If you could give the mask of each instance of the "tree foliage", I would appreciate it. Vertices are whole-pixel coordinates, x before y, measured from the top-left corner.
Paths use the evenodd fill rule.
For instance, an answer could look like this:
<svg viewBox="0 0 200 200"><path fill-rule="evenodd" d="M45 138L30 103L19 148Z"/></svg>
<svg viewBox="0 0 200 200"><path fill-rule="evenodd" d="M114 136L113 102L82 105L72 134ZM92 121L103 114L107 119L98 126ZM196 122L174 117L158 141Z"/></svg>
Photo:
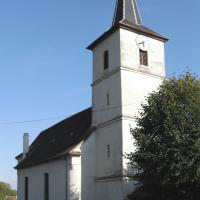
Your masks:
<svg viewBox="0 0 200 200"><path fill-rule="evenodd" d="M16 196L16 191L11 189L10 185L6 183L2 182L0 182L0 200L4 200L6 196Z"/></svg>
<svg viewBox="0 0 200 200"><path fill-rule="evenodd" d="M151 191L153 199L172 200L172 199L189 200L196 200L200 198L200 81L194 76L189 73L187 73L177 78L172 78L168 80L164 80L157 92L153 92L147 99L147 103L142 105L142 108L140 112L140 117L137 118L137 128L134 129L132 133L135 141L134 145L137 149L128 156L132 165L138 169L137 178L147 190Z"/></svg>

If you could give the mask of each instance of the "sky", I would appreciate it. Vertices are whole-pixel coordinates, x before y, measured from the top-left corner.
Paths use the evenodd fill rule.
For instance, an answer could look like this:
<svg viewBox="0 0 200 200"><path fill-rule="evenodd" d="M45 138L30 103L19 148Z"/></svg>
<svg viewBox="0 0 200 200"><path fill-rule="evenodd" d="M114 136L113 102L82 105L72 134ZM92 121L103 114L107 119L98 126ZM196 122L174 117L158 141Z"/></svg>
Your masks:
<svg viewBox="0 0 200 200"><path fill-rule="evenodd" d="M114 10L115 0L79 0L75 1L63 0L0 0L0 117L0 181L4 181L9 183L16 189L16 172L13 167L16 165L15 156L22 152L22 137L24 132L30 133L30 142L43 130L65 118L81 110L91 106L91 88L92 58L91 53L85 47L93 41L111 26ZM144 25L170 38L170 41L166 43L166 66L167 76L177 76L187 70L200 76L200 0L137 0Z"/></svg>

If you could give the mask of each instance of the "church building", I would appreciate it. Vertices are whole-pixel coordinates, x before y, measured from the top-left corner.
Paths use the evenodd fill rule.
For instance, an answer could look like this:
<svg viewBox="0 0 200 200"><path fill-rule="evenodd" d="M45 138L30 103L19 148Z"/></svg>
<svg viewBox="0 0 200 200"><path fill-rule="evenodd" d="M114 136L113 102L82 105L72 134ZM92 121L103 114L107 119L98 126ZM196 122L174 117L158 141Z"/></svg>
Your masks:
<svg viewBox="0 0 200 200"><path fill-rule="evenodd" d="M16 167L18 178L18 200L129 200L128 195L132 193L136 187L136 182L130 178L134 170L129 166L128 161L123 155L134 150L131 131L136 125L135 120L142 102L144 102L147 95L158 88L165 74L165 59L164 44L168 39L160 34L155 32L143 25L138 8L136 0L117 0L114 14L113 23L109 29L86 48L92 52L93 58L92 106L68 118L41 132L29 147L28 134L24 134L24 140L23 153L16 157L18 163Z"/></svg>

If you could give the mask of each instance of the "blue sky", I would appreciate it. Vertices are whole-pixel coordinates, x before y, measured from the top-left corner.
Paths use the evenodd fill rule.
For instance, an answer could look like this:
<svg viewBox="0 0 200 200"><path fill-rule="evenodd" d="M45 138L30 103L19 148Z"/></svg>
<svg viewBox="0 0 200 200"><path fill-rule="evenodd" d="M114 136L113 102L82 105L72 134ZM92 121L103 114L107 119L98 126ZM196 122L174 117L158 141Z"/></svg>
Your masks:
<svg viewBox="0 0 200 200"><path fill-rule="evenodd" d="M0 180L8 182L15 188L16 186L16 172L13 168L16 164L14 157L22 151L22 136L24 132L29 132L31 141L36 137L39 132L47 128L62 119L91 105L91 90L90 86L92 65L91 53L84 48L111 26L114 9L115 0L79 0L75 1L63 0L7 0L5 1L0 1L0 113ZM200 63L199 59L200 55L200 21L200 0L138 0L142 18L145 25L167 36L171 39L166 45L166 63L167 75L179 74L187 70L200 76ZM12 123L24 121L48 118L52 119L29 123Z"/></svg>

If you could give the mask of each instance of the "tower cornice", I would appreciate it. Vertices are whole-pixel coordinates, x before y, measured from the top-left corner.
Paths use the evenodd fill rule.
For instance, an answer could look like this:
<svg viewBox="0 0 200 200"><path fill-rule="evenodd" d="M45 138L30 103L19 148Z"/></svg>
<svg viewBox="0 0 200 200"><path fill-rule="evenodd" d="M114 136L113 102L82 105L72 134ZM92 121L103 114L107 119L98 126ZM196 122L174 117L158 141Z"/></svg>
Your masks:
<svg viewBox="0 0 200 200"><path fill-rule="evenodd" d="M112 26L109 30L104 33L93 42L86 48L89 50L93 50L97 45L103 41L113 33L121 28L122 29L124 29L133 32L150 37L151 38L156 39L163 42L166 42L170 39L158 33L142 25L134 25L128 24L124 22L120 22L114 26Z"/></svg>

